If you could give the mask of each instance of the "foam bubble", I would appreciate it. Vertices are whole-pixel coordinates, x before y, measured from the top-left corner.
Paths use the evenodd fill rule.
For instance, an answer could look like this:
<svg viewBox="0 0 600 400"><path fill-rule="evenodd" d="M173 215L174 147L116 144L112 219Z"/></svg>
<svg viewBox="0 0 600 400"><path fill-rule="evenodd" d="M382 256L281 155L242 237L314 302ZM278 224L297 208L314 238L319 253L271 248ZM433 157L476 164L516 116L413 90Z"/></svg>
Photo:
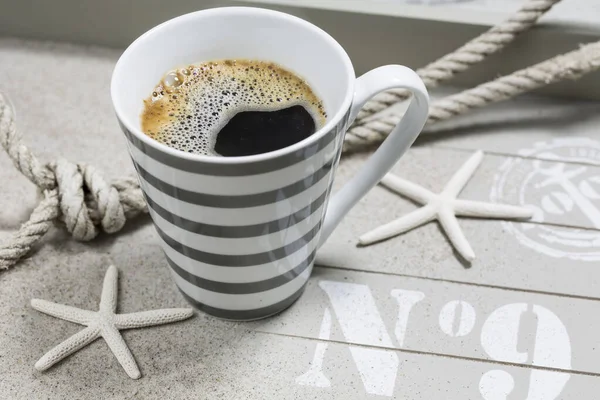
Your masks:
<svg viewBox="0 0 600 400"><path fill-rule="evenodd" d="M196 154L217 155L213 150L217 135L221 128L236 114L243 111L274 111L300 104L313 115L317 129L324 125L327 116L322 103L305 81L278 65L270 62L243 60L223 60L193 65L168 72L145 101L145 106L141 118L143 131L154 139L176 149Z"/></svg>

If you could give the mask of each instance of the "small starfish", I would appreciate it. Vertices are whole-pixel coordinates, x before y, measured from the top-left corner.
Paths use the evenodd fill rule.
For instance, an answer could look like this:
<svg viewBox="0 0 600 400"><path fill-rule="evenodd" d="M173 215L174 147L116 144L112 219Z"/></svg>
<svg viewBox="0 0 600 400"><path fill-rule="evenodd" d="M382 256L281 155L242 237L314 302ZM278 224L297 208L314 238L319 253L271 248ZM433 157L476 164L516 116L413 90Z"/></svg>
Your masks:
<svg viewBox="0 0 600 400"><path fill-rule="evenodd" d="M483 218L518 219L526 219L531 218L533 214L531 210L521 207L475 201L456 199L483 159L483 151L476 151L452 177L441 193L436 194L416 184L388 173L380 182L393 191L420 203L424 206L402 217L362 235L359 239L360 244L367 245L404 233L435 219L439 221L448 238L456 249L467 261L475 260L475 255L465 236L461 230L456 217L461 216Z"/></svg>
<svg viewBox="0 0 600 400"><path fill-rule="evenodd" d="M116 314L117 302L117 268L111 265L108 269L104 280L100 303L98 312L90 311L38 299L32 299L31 304L34 309L57 318L87 326L86 328L72 336L45 354L35 365L36 370L43 371L102 336L115 356L131 379L140 379L141 374L134 358L118 330L144 327L169 323L187 319L193 315L193 309L164 309L124 314Z"/></svg>

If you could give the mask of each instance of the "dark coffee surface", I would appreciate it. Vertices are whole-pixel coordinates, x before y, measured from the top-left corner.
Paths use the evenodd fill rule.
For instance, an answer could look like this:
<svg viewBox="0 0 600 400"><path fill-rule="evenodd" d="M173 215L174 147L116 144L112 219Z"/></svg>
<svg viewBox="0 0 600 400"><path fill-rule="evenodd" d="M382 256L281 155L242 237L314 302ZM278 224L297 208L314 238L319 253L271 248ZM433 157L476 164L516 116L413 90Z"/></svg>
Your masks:
<svg viewBox="0 0 600 400"><path fill-rule="evenodd" d="M299 142L313 134L317 130L313 116L301 105L297 105L277 111L246 111L236 114L218 133L214 149L221 156L243 156L260 154L284 148Z"/></svg>
<svg viewBox="0 0 600 400"><path fill-rule="evenodd" d="M157 86L150 97L144 101L145 105L141 118L143 132L152 138L173 148L191 153L216 156L239 156L259 154L285 148L308 137L325 124L326 114L322 103L307 83L295 74L276 64L270 62L246 60L223 60L188 66L168 72Z"/></svg>

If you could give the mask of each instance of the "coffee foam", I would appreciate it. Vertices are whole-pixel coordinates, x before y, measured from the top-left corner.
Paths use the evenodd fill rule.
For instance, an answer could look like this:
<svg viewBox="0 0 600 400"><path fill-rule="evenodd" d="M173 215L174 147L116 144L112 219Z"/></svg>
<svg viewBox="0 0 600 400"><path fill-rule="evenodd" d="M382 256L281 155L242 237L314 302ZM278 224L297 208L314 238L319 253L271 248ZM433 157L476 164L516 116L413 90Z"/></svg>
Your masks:
<svg viewBox="0 0 600 400"><path fill-rule="evenodd" d="M243 111L274 111L297 105L301 105L312 114L318 129L324 125L327 116L322 103L316 96L306 82L289 71L276 64L269 62L245 60L224 60L189 66L171 71L165 75L150 97L144 101L145 105L141 118L143 132L154 139L176 149L192 153L210 155L219 155L213 150L217 135L223 126L236 114Z"/></svg>

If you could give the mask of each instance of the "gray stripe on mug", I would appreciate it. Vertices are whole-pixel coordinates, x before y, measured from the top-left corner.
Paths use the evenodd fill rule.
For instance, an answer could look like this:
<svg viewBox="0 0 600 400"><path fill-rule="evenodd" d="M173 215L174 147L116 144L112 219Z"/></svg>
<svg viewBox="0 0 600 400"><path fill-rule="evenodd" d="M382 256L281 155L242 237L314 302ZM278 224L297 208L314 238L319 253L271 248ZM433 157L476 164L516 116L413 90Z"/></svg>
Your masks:
<svg viewBox="0 0 600 400"><path fill-rule="evenodd" d="M295 152L274 158L267 159L262 161L248 162L241 164L226 164L214 163L197 160L186 159L166 153L152 146L145 143L136 137L126 129L124 125L119 122L122 129L131 144L148 156L159 162L177 169L189 172L200 174L218 176L244 176L261 174L276 171L290 166L306 160L314 155L327 146L333 140L338 132L342 132L342 130L333 129L325 134L319 141Z"/></svg>
<svg viewBox="0 0 600 400"><path fill-rule="evenodd" d="M170 237L155 224L154 225L157 232L166 244L183 255L194 260L204 263L218 266L231 267L244 267L270 263L286 257L294 253L304 247L316 236L320 229L322 221L319 221L311 230L302 237L282 247L265 252L259 253L239 255L226 255L202 251L185 245Z"/></svg>
<svg viewBox="0 0 600 400"><path fill-rule="evenodd" d="M253 282L237 283L222 282L205 279L191 273L182 268L178 265L165 254L167 261L172 269L181 277L193 285L209 291L227 294L249 294L267 291L286 284L294 279L308 268L314 260L316 253L315 249L307 258L294 268L281 275L266 280Z"/></svg>
<svg viewBox="0 0 600 400"><path fill-rule="evenodd" d="M291 227L307 218L317 211L322 204L326 201L328 192L326 189L319 197L306 207L292 214L282 218L268 222L250 225L230 226L225 226L201 223L187 219L172 213L162 207L151 199L149 195L143 191L144 196L150 208L165 220L178 227L185 230L205 236L224 238L244 238L261 236L276 232Z"/></svg>
<svg viewBox="0 0 600 400"><path fill-rule="evenodd" d="M234 320L249 320L258 319L274 315L290 307L301 295L306 285L305 283L299 290L287 298L279 302L262 308L247 310L231 310L218 308L206 305L191 297L180 288L178 287L179 290L185 299L196 308L201 311L219 318Z"/></svg>
<svg viewBox="0 0 600 400"><path fill-rule="evenodd" d="M246 208L275 203L289 198L303 192L319 182L330 172L334 161L330 160L313 174L289 185L275 190L260 193L244 195L214 195L201 193L179 188L155 177L134 161L134 165L141 177L147 182L158 190L172 197L185 202L201 206L221 208Z"/></svg>

